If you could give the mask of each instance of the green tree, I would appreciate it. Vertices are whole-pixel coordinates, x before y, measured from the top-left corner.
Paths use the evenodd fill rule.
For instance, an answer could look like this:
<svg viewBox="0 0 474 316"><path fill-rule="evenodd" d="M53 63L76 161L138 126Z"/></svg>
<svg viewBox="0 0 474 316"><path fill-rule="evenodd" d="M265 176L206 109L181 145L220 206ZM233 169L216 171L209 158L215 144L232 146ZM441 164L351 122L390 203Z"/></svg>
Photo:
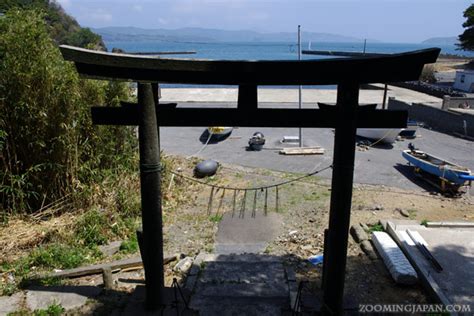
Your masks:
<svg viewBox="0 0 474 316"><path fill-rule="evenodd" d="M72 45L82 47L91 46L96 49L105 50L105 45L100 35L93 33L89 28L81 28L77 21L73 17L69 16L57 2L53 0L0 0L0 12L6 12L12 9L33 9L42 11L44 14L44 18L47 23L49 33L56 43Z"/></svg>
<svg viewBox="0 0 474 316"><path fill-rule="evenodd" d="M110 83L79 79L78 74L71 63L64 61L57 47L48 32L43 13L33 10L10 9L0 20L0 196L0 207L11 212L24 212L33 211L51 202L77 192L83 185L94 181L94 174L99 174L98 168L114 168L120 160L116 157L129 157L134 143L132 129L99 127L93 126L90 119L89 106L100 104L113 105L119 103L119 99L127 99L127 86L122 83Z"/></svg>
<svg viewBox="0 0 474 316"><path fill-rule="evenodd" d="M465 29L463 33L458 37L459 41L458 47L463 50L467 50L472 51L474 50L474 4L471 4L464 12L463 16L467 19L466 20L462 25Z"/></svg>

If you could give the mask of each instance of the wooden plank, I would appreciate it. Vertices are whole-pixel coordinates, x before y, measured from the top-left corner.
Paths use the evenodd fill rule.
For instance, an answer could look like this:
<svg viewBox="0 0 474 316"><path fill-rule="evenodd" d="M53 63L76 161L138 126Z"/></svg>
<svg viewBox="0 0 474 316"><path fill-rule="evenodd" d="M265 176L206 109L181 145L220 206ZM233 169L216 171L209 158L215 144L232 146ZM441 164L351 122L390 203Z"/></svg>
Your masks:
<svg viewBox="0 0 474 316"><path fill-rule="evenodd" d="M424 64L435 62L441 49L435 48L385 56L350 58L344 59L338 58L330 59L278 61L236 61L214 60L171 59L103 52L62 45L60 48L64 58L75 62L78 72L84 76L99 79L125 80L149 82L179 83L186 84L211 84L234 85L246 84L253 85L305 85L338 84L345 82L350 79L359 83L370 83L415 80L419 78Z"/></svg>
<svg viewBox="0 0 474 316"><path fill-rule="evenodd" d="M78 277L95 274L101 274L104 268L109 268L113 271L119 269L124 269L143 265L141 257L137 256L131 258L119 260L107 263L99 264L71 269L59 271L48 274L42 277L56 277L63 278L70 277L68 278ZM178 255L169 256L167 255L164 260L164 264L177 260Z"/></svg>
<svg viewBox="0 0 474 316"><path fill-rule="evenodd" d="M162 108L158 105L156 113L159 126L173 126L177 127L192 126L229 126L252 127L316 127L323 128L336 126L338 122L345 119L335 110L303 109L266 109L248 110L217 108ZM361 109L357 118L357 127L372 128L389 128L406 127L407 117L407 111L377 110L367 110ZM91 107L93 124L110 125L138 125L138 108L134 107Z"/></svg>
<svg viewBox="0 0 474 316"><path fill-rule="evenodd" d="M320 155L325 153L325 149L321 147L297 147L295 148L286 148L282 149L279 153L285 155Z"/></svg>

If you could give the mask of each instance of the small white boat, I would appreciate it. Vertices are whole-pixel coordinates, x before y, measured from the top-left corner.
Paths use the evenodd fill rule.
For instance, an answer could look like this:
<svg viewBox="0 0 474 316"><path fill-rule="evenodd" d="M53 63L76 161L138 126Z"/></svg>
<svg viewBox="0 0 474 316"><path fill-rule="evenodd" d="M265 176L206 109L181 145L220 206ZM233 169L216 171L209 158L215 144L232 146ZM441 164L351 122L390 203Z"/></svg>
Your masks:
<svg viewBox="0 0 474 316"><path fill-rule="evenodd" d="M375 141L379 141L380 143L391 144L395 142L398 136L402 129L400 128L358 128L356 134L359 136L367 138Z"/></svg>

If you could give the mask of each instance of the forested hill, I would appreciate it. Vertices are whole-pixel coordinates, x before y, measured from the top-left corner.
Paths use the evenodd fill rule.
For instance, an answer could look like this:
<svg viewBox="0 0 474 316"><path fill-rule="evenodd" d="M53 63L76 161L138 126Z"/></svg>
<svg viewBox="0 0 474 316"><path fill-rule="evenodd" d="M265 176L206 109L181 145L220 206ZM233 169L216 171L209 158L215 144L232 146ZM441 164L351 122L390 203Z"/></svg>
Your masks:
<svg viewBox="0 0 474 316"><path fill-rule="evenodd" d="M33 8L39 9L44 12L46 21L50 27L49 30L51 37L59 44L65 44L82 47L89 47L95 49L105 50L106 48L101 36L93 32L88 28L82 28L74 18L68 15L58 3L53 0L0 0L0 12L5 12L11 9L16 8L22 9Z"/></svg>

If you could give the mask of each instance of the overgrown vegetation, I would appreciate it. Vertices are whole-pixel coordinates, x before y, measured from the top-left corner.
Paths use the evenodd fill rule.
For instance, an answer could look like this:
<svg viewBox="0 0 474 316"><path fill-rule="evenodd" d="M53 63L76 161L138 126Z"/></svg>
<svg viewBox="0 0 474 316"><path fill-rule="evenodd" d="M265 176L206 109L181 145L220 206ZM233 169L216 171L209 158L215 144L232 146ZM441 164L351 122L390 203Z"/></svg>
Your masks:
<svg viewBox="0 0 474 316"><path fill-rule="evenodd" d="M43 12L45 21L46 21L48 27L48 31L54 41L59 44L65 44L82 47L88 46L95 49L105 50L105 45L100 35L93 33L89 28L82 28L74 18L65 13L61 7L56 1L46 0L2 0L0 3L0 12L6 12L13 9L22 10L32 9ZM22 11L28 13L29 11Z"/></svg>
<svg viewBox="0 0 474 316"><path fill-rule="evenodd" d="M97 247L113 240L125 240L121 252L125 254L139 251L135 232L140 223L140 209L137 141L134 129L123 127L92 126L89 105L119 106L121 100L127 101L130 97L130 89L127 84L80 79L72 64L63 60L49 29L52 24L44 21L52 18L50 14L29 9L21 9L17 6L0 18L0 204L1 219L5 225L12 216L30 216L36 220L42 220L71 213L73 220L60 229L53 227L31 234L38 234L27 247L33 249L14 261L3 254L0 259L0 294L6 295L12 294L33 275L52 269L66 269L101 260L103 256ZM181 199L180 179L175 179L172 191L165 191L163 202L164 210L173 210ZM174 161L162 156L164 167L172 169ZM170 182L169 173L164 173L163 188L167 188ZM47 1L24 1L25 7L30 3L50 3ZM2 3L1 11L8 4Z"/></svg>
<svg viewBox="0 0 474 316"><path fill-rule="evenodd" d="M120 99L127 99L129 94L127 86L121 83L108 83L89 80L80 80L73 66L62 59L58 49L48 34L44 20L44 15L33 10L10 10L0 21L0 149L2 153L0 159L2 166L0 173L0 199L3 212L16 213L31 213L66 196L78 198L78 194L87 193L86 186L104 176L103 169L114 169L118 171L129 168L136 141L131 129L120 127L112 128L91 126L88 107L92 104L117 105Z"/></svg>

